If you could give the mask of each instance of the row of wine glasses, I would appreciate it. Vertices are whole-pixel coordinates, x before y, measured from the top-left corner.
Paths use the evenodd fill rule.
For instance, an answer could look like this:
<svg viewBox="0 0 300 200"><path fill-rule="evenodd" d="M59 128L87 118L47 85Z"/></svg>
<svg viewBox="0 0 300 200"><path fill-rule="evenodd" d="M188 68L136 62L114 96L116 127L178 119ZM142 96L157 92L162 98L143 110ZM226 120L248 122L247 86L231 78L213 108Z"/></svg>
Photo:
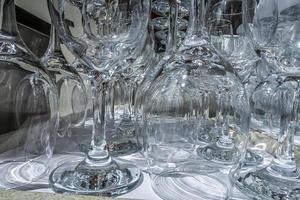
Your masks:
<svg viewBox="0 0 300 200"><path fill-rule="evenodd" d="M153 0L47 0L52 22L49 46L45 54L40 60L34 56L22 41L17 30L14 11L14 0L3 0L0 12L1 27L0 38L2 60L0 78L3 95L0 104L2 122L12 124L10 129L0 127L1 134L0 151L0 188L23 188L31 184L36 184L39 179L49 176L49 183L54 192L81 194L115 196L127 193L138 187L143 180L144 172L150 174L152 190L162 199L241 199L245 198L272 199L298 199L300 187L298 159L294 141L299 129L299 45L300 4L295 0L278 1L274 0ZM160 36L165 39L165 53L156 53L155 40ZM63 159L53 168L54 157L58 154L64 154ZM74 152L81 152L80 156L74 159ZM75 58L70 61L68 54Z"/></svg>

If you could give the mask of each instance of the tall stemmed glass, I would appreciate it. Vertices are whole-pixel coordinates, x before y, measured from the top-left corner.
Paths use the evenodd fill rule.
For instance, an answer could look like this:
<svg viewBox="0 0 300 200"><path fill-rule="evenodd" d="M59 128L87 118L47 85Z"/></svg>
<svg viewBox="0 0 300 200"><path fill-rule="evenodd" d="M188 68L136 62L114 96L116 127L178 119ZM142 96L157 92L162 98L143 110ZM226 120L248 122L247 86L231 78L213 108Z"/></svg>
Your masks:
<svg viewBox="0 0 300 200"><path fill-rule="evenodd" d="M247 139L249 106L244 88L240 79L230 64L223 60L208 42L207 34L202 25L205 6L205 1L193 0L192 5L191 19L188 35L182 45L163 65L159 66L160 70L152 75L153 79L147 89L140 93L144 132L145 154L149 164L149 171L152 175L152 186L155 192L164 199L221 199L225 199L229 188L224 182L232 166L237 163L245 152L245 143ZM171 8L170 8L172 27L176 26L176 8L178 1L170 0ZM176 34L176 28L171 28L170 34ZM216 174L223 175L223 180L218 179ZM218 192L211 191L217 184Z"/></svg>
<svg viewBox="0 0 300 200"><path fill-rule="evenodd" d="M1 0L0 3L0 61L0 94L1 92L0 110L1 126L0 131L1 135L0 144L0 188L14 188L30 184L45 175L48 170L49 161L52 156L55 138L58 126L58 98L56 88L50 77L49 73L44 67L26 46L20 36L17 26L15 14L15 5L14 0Z"/></svg>
<svg viewBox="0 0 300 200"><path fill-rule="evenodd" d="M59 104L60 118L59 122L60 124L58 132L61 138L66 135L70 128L77 126L83 125L85 121L85 114L87 103L87 98L85 86L82 79L76 70L70 65L68 63L63 54L61 47L62 43L54 27L52 26L49 45L47 50L41 59L41 61L51 74L52 76L52 80L56 81L56 84L59 95Z"/></svg>
<svg viewBox="0 0 300 200"><path fill-rule="evenodd" d="M258 98L263 98L268 108L263 110L267 120L262 128L251 129L252 131L249 146L254 148L264 156L264 162L254 167L250 167L242 164L233 174L233 178L238 188L248 196L252 198L267 199L299 199L300 179L300 172L296 162L298 161L294 151L294 137L299 121L299 84L300 77L296 75L284 73L277 73L269 77L264 81L255 89L251 98L252 110L252 117L262 110L262 101L254 101ZM271 136L276 136L275 138Z"/></svg>
<svg viewBox="0 0 300 200"><path fill-rule="evenodd" d="M68 163L58 167L50 174L50 183L53 189L57 192L64 192L80 194L105 195L119 195L127 192L137 185L142 175L139 169L135 167L115 161L109 154L106 135L112 126L111 119L115 119L111 107L114 96L110 89L111 85L111 77L115 71L112 58L120 59L127 55L125 51L135 39L139 38L142 16L140 19L142 5L140 1L126 1L122 2L114 1L100 1L88 0L84 1L82 6L78 7L70 2L58 0L49 0L50 11L55 24L68 48L84 62L93 67L91 71L93 92L93 100L94 118L93 133L90 148L84 160L79 163ZM74 29L70 21L73 17L75 25Z"/></svg>
<svg viewBox="0 0 300 200"><path fill-rule="evenodd" d="M270 75L254 89L250 99L251 109L251 136L249 146L261 153L264 157L264 161L254 168L243 164L233 173L233 177L236 181L238 188L248 196L263 199L298 199L300 186L299 177L299 170L296 163L297 159L294 152L294 137L299 121L299 75L288 71L273 73ZM270 3L266 5L267 1L258 2L256 1L246 0L244 3L246 27L249 34L255 41L259 42L262 36L274 35L274 24L277 20L276 13L266 12L266 8L272 8ZM268 49L262 54L271 62L275 59L273 52Z"/></svg>
<svg viewBox="0 0 300 200"><path fill-rule="evenodd" d="M140 20L144 22L138 31L142 34L134 41L127 41L122 44L125 48L123 52L122 58L116 60L111 65L114 71L110 79L112 80L109 87L114 96L111 102L112 119L107 119L111 121L110 131L108 134L108 143L113 156L122 156L123 160L128 155L130 155L130 159L133 159L134 154L140 157L139 151L141 147L135 127L134 105L134 101L137 88L140 84L148 67L157 61L157 57L154 51L152 32L153 30L148 25L150 13L150 1L143 1L142 8L143 13Z"/></svg>

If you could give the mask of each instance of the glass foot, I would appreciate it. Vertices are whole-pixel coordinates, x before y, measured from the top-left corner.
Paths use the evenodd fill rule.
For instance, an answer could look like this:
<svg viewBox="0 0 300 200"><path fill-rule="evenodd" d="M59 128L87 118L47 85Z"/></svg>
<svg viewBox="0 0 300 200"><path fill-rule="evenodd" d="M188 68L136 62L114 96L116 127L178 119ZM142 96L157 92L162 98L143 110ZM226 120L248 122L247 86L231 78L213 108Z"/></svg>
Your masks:
<svg viewBox="0 0 300 200"><path fill-rule="evenodd" d="M228 189L226 184L216 178L217 177L207 175L191 174L180 172L166 172L157 176L153 177L152 182L152 187L155 193L161 198L165 200L172 200L176 199L185 200L206 200L208 199L213 200L217 200L226 199L228 193Z"/></svg>
<svg viewBox="0 0 300 200"><path fill-rule="evenodd" d="M197 128L197 131L193 137L197 140L197 141L206 143L208 144L217 142L217 141L220 136L220 130L216 128L212 128L213 126L214 125L210 122L202 122L201 125L201 127Z"/></svg>
<svg viewBox="0 0 300 200"><path fill-rule="evenodd" d="M137 143L129 140L130 141L124 141L124 139L119 138L115 138L111 140L114 142L108 142L109 144L108 148L111 154L111 156L123 156L132 154L138 152L141 148Z"/></svg>
<svg viewBox="0 0 300 200"><path fill-rule="evenodd" d="M112 132L109 137L108 140L108 148L111 153L112 156L120 156L129 155L137 152L141 149L141 145L138 144L136 131L135 130L135 125L131 119L129 118L124 117L121 121L117 128L116 128L112 125L113 128L108 128L108 132Z"/></svg>
<svg viewBox="0 0 300 200"><path fill-rule="evenodd" d="M246 166L256 166L261 164L261 162L262 164L264 160L263 156L258 154L258 153L250 151L252 150L247 150L246 154L245 159Z"/></svg>
<svg viewBox="0 0 300 200"><path fill-rule="evenodd" d="M245 194L253 198L260 199L268 200L279 199L300 199L300 175L298 171L296 171L290 176L283 176L275 172L271 167L267 167L262 169L258 171L248 173L244 176L238 177L236 184L238 189Z"/></svg>
<svg viewBox="0 0 300 200"><path fill-rule="evenodd" d="M226 148L218 145L216 143L205 146L206 147L199 147L197 150L197 152L200 157L204 157L205 159L213 162L222 164L231 165L235 163L240 156L240 153L237 148L233 147Z"/></svg>
<svg viewBox="0 0 300 200"><path fill-rule="evenodd" d="M142 177L142 173L138 168L131 166L123 164L117 164L116 162L112 161L109 165L100 167L88 165L87 166L84 161L78 164L78 162L66 163L58 167L50 174L49 181L52 188L55 192L62 193L70 193L86 195L96 195L115 196L123 194L128 192L135 188L139 184Z"/></svg>

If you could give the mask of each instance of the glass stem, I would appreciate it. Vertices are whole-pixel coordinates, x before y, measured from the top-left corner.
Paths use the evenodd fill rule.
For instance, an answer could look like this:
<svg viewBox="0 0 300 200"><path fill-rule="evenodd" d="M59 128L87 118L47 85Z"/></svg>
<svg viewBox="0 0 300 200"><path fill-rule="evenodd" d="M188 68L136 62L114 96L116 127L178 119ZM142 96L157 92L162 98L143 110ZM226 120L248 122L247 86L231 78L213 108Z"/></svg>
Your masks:
<svg viewBox="0 0 300 200"><path fill-rule="evenodd" d="M0 49L0 53L12 54L13 53L17 54L20 49L24 52L29 52L22 40L19 34L19 33L16 20L15 9L15 5L14 0L0 0L0 44L1 48Z"/></svg>
<svg viewBox="0 0 300 200"><path fill-rule="evenodd" d="M203 25L204 21L205 9L205 1L203 0L192 0L191 6L191 10L189 23L189 27L187 31L187 38L189 38L185 41L194 42L192 43L198 42L203 43L207 43L208 39L208 36L205 30Z"/></svg>
<svg viewBox="0 0 300 200"><path fill-rule="evenodd" d="M179 5L177 1L178 0L169 0L170 5L169 20L169 32L167 40L166 53L166 54L171 55L175 52L177 43L177 27L178 9Z"/></svg>
<svg viewBox="0 0 300 200"><path fill-rule="evenodd" d="M0 13L0 18L1 36L4 37L9 37L3 39L7 39L10 37L18 37L18 30L16 22L15 9L15 7L14 0L0 0L1 4L0 3L1 8Z"/></svg>
<svg viewBox="0 0 300 200"><path fill-rule="evenodd" d="M296 125L292 122L297 120L292 120L290 116L282 115L280 121L280 134L278 137L278 142L280 146L278 148L275 153L275 158L270 167L278 173L284 176L295 176L295 172L297 177L299 174L297 171L294 152L294 136Z"/></svg>
<svg viewBox="0 0 300 200"><path fill-rule="evenodd" d="M93 130L92 134L91 147L88 153L87 157L85 161L87 163L92 163L93 166L103 166L108 165L111 161L111 157L109 156L109 152L107 146L106 140L105 125L105 117L106 109L105 111L106 105L106 100L107 84L106 82L102 82L98 80L94 80L93 83L92 87L93 93L93 103L94 121Z"/></svg>
<svg viewBox="0 0 300 200"><path fill-rule="evenodd" d="M50 54L51 56L53 53L60 56L64 55L63 54L61 48L62 41L61 40L58 34L58 33L53 25L52 24L51 29L49 45L47 49L47 52L44 54L46 55Z"/></svg>

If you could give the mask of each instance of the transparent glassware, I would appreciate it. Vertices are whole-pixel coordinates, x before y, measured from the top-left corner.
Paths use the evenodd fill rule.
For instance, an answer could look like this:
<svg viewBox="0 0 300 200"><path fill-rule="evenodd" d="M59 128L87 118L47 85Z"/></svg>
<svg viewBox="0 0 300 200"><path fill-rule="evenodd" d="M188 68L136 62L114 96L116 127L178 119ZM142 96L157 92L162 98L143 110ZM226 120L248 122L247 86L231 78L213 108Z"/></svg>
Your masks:
<svg viewBox="0 0 300 200"><path fill-rule="evenodd" d="M299 35L300 27L299 29L300 11L299 13L300 4L298 1L290 0L278 2L278 24L274 40L272 43L276 52L276 56L279 66L284 71L292 73L298 73L298 68L300 63L299 54L299 45L297 45L299 42Z"/></svg>
<svg viewBox="0 0 300 200"><path fill-rule="evenodd" d="M59 112L60 116L59 125L59 129L58 133L60 137L66 136L72 127L77 126L82 126L85 122L87 102L87 94L85 86L83 81L81 77L77 71L71 66L65 58L62 51L61 47L62 43L54 27L52 26L49 45L44 55L42 56L41 61L51 74L51 78L55 81L59 97Z"/></svg>
<svg viewBox="0 0 300 200"><path fill-rule="evenodd" d="M253 0L247 0L243 2L244 12L244 24L245 32L247 36L253 43L256 49L256 52L260 59L256 63L256 65L252 71L251 75L243 82L246 86L249 96L251 96L254 90L260 82L264 81L267 77L273 74L278 73L282 71L279 66L276 60L274 49L272 46L272 41L275 35L278 19L278 9L277 4L275 0L267 0L258 2ZM264 115L264 112L258 112L254 115L252 115L251 122L251 129L261 130L268 121L268 117ZM252 100L258 105L264 105L265 107L261 109L268 109L266 98L270 98L269 94L265 93L263 98L256 98Z"/></svg>
<svg viewBox="0 0 300 200"><path fill-rule="evenodd" d="M258 122L263 122L261 128L251 129L251 135L249 144L249 148L255 149L258 154L263 155L264 160L259 165L253 166L249 166L245 164L241 164L232 174L232 178L235 182L238 189L251 198L268 199L299 199L299 190L300 186L298 158L294 143L294 137L299 121L299 76L294 74L282 73L278 73L270 76L264 81L258 85L254 91L250 100L251 104L252 115L260 114L264 111L265 119ZM256 101L259 98L264 100Z"/></svg>
<svg viewBox="0 0 300 200"><path fill-rule="evenodd" d="M275 53L272 42L274 38L276 32L278 21L278 8L276 0L265 0L261 1L247 0L243 3L244 25L245 34L251 41L253 45L258 58L255 65L247 79L244 80L244 83L249 96L252 94L254 88L262 81L271 74L276 73L282 71L278 65L276 60Z"/></svg>
<svg viewBox="0 0 300 200"><path fill-rule="evenodd" d="M239 77L230 64L219 55L209 43L206 32L203 28L203 18L205 7L205 2L194 0L192 4L188 34L178 51L173 50L174 55L168 56L169 58L164 64L159 66L160 70L156 71L149 86L142 88L140 106L143 118L144 136L144 152L149 164L149 171L152 176L152 187L156 194L164 199L224 199L228 197L228 193L231 188L228 182L228 173L233 166L238 163L244 153L248 135L249 113L249 106L246 93ZM175 38L176 30L176 19L178 2L170 0L170 35L169 40ZM219 190L212 192L215 186Z"/></svg>
<svg viewBox="0 0 300 200"><path fill-rule="evenodd" d="M124 59L131 53L135 54L135 48L131 45L137 45L137 40L145 35L139 31L145 26L142 15L149 15L141 11L148 1L101 1L89 0L83 1L82 5L73 4L72 2L64 1L48 0L50 12L56 27L63 39L64 43L79 60L93 69L90 72L92 79L93 103L94 123L90 147L84 160L80 162L67 163L58 167L51 173L49 181L54 191L62 193L70 193L96 195L105 195L110 196L123 194L128 192L137 186L142 177L141 171L136 167L131 164L117 161L111 157L108 144L109 131L115 127L115 105L119 105L115 95L115 89L117 88L114 84L123 68L118 63L119 60ZM122 82L117 82L119 86L125 87ZM125 111L127 111L128 105L124 105ZM122 98L130 97L128 94Z"/></svg>
<svg viewBox="0 0 300 200"><path fill-rule="evenodd" d="M155 0L154 2L153 0L152 8L153 12L160 16L168 16L170 7L169 8L169 4L168 0ZM186 1L184 0L179 2L178 15L181 18L185 17L189 15L190 1Z"/></svg>
<svg viewBox="0 0 300 200"><path fill-rule="evenodd" d="M155 34L155 36L159 42L161 44L165 46L167 45L168 31L166 30L162 30L164 31L157 31ZM182 43L186 35L186 33L187 32L183 31L178 30L177 33L177 47L179 47Z"/></svg>
<svg viewBox="0 0 300 200"><path fill-rule="evenodd" d="M168 18L166 17L158 17L153 19L152 18L152 22L155 29L160 30L164 30L168 29L168 23L169 25ZM188 25L188 21L187 20L182 18L178 18L178 30L184 30L186 29Z"/></svg>
<svg viewBox="0 0 300 200"><path fill-rule="evenodd" d="M49 162L52 156L54 144L58 127L58 97L56 88L50 77L50 74L34 55L28 49L20 37L16 21L14 0L1 0L0 23L0 44L1 48L0 52L1 56L0 67L0 92L1 90L0 111L1 124L0 133L0 180L0 188L21 188L26 185L34 184L34 182L43 177L48 171Z"/></svg>
<svg viewBox="0 0 300 200"><path fill-rule="evenodd" d="M238 73L242 80L247 79L252 71L258 58L250 41L246 36L245 31L243 25L243 10L242 5L243 5L241 0L213 0L215 1L210 1L206 12L205 23L209 35L210 41L219 53L229 61L233 65L235 69Z"/></svg>
<svg viewBox="0 0 300 200"><path fill-rule="evenodd" d="M150 65L158 59L154 51L152 31L151 27L148 27L150 12L150 1L144 1L142 10L144 14L140 15L141 19L144 23L138 31L141 33L135 41L126 42L127 48L123 54L124 57L116 60L114 64L110 64L115 70L111 77L111 81L109 85L109 90L112 95L111 106L112 116L107 118L110 122L111 125L108 134L108 138L109 148L113 156L117 156L132 162L134 159L134 155L141 157L139 151L141 147L141 141L138 141L138 137L135 131L135 116L133 110L136 90L138 86L143 78L144 74L148 67ZM129 159L125 158L129 155Z"/></svg>

